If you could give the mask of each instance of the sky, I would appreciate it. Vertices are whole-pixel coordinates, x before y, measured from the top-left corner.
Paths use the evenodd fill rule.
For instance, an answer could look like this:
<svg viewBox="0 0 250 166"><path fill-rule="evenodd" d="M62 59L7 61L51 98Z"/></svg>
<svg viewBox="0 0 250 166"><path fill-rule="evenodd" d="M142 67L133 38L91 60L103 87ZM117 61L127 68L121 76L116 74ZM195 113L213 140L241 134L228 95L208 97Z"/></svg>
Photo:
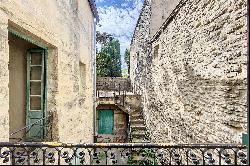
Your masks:
<svg viewBox="0 0 250 166"><path fill-rule="evenodd" d="M126 48L129 48L130 43L132 38L135 27L137 21L143 4L143 0L96 0L96 3L98 12L100 19L99 26L97 26L97 31L104 32L111 34L120 41L121 46L122 64L122 68L126 68L126 65L125 65L123 56Z"/></svg>

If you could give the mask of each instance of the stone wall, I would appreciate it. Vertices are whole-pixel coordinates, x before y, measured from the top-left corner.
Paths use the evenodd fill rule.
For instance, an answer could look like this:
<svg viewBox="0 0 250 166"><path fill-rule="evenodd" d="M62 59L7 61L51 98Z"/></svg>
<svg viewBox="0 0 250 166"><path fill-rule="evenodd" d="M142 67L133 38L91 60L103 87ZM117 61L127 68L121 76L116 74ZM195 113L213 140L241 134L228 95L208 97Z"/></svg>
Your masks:
<svg viewBox="0 0 250 166"><path fill-rule="evenodd" d="M111 91L115 90L117 91L119 90L119 86L120 86L120 90L131 91L131 87L130 80L129 78L116 77L112 78L114 77L97 77L96 86L97 90L102 90Z"/></svg>
<svg viewBox="0 0 250 166"><path fill-rule="evenodd" d="M27 38L48 48L48 103L48 112L53 115L52 124L53 136L53 141L76 143L87 142L93 142L93 128L94 78L94 54L95 50L94 41L94 18L89 5L88 1L84 0L70 1L52 1L48 0L26 1L16 0L10 1L6 0L2 0L0 4L0 94L0 107L1 113L0 124L0 141L8 141L9 135L9 96L8 81L9 83L8 64L9 59L8 32L9 28L13 29ZM86 68L86 85L84 94L79 92L80 73L79 70L79 62L85 64Z"/></svg>
<svg viewBox="0 0 250 166"><path fill-rule="evenodd" d="M147 73L146 72L142 72L142 70L144 70L146 66L143 65L147 64L150 60L147 56L151 50L151 45L148 43L150 38L150 33L151 13L151 3L149 0L145 0L143 6L142 10L139 17L135 30L134 29L133 39L130 46L131 46L130 51L130 68L131 74L130 72L131 85L133 88L134 93L137 92L144 82L145 81L141 81L143 77L144 78L145 78Z"/></svg>
<svg viewBox="0 0 250 166"><path fill-rule="evenodd" d="M241 136L242 132L246 132L247 117L247 14L246 0L224 0L220 1L210 0L187 0L182 2L183 6L174 11L176 15L162 26L161 32L158 38L152 39L142 33L145 31L141 28L148 27L147 19L141 17L141 23L137 25L131 47L131 81L138 86L143 98L144 114L147 126L150 132L152 142L195 143L241 143ZM151 45L151 49L148 54L141 54L141 56L136 56L139 51L148 49L146 41L154 41ZM150 14L149 10L146 14Z"/></svg>
<svg viewBox="0 0 250 166"><path fill-rule="evenodd" d="M159 29L165 21L170 15L174 9L178 4L181 1L179 0L151 0L151 8L152 10L150 30L150 35L152 38Z"/></svg>

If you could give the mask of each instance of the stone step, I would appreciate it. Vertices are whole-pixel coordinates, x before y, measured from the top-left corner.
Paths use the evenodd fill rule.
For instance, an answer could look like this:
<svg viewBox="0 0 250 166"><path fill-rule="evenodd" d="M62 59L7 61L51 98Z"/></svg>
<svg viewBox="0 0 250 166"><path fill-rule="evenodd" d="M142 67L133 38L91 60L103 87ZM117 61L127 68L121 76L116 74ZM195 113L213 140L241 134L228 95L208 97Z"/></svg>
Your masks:
<svg viewBox="0 0 250 166"><path fill-rule="evenodd" d="M140 110L137 110L133 111L130 115L132 116L143 115L142 111Z"/></svg>
<svg viewBox="0 0 250 166"><path fill-rule="evenodd" d="M144 120L142 119L134 119L130 120L131 127L133 124L143 124L144 126Z"/></svg>
<svg viewBox="0 0 250 166"><path fill-rule="evenodd" d="M134 143L150 143L150 141L144 138L132 138L131 142L132 141Z"/></svg>
<svg viewBox="0 0 250 166"><path fill-rule="evenodd" d="M142 115L138 115L134 116L134 115L130 117L131 120L136 119L143 119L143 116Z"/></svg>
<svg viewBox="0 0 250 166"><path fill-rule="evenodd" d="M131 134L132 136L137 135L141 135L145 136L146 132L143 130L135 130L137 131L132 131Z"/></svg>
<svg viewBox="0 0 250 166"><path fill-rule="evenodd" d="M134 138L139 139L143 139L141 140L145 139L145 135L143 134L131 134L131 138L134 139Z"/></svg>
<svg viewBox="0 0 250 166"><path fill-rule="evenodd" d="M142 141L143 140L145 140L145 135L133 135L131 136L132 140L134 139L138 139Z"/></svg>
<svg viewBox="0 0 250 166"><path fill-rule="evenodd" d="M129 127L133 130L146 130L146 126L143 124L134 124Z"/></svg>

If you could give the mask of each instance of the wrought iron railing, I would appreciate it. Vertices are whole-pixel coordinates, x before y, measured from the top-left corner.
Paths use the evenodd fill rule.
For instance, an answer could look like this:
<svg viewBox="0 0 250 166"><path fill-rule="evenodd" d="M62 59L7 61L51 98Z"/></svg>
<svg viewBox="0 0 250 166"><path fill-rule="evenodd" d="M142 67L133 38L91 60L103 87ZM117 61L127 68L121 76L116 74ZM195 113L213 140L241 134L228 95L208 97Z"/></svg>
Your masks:
<svg viewBox="0 0 250 166"><path fill-rule="evenodd" d="M124 89L125 85L119 83L115 83L114 81L113 85L113 89L112 87L108 87L107 89L102 87L97 88L96 94L97 98L113 98L115 103L118 105L124 106L125 104L125 100L126 96L130 94L131 95L132 95L132 91L128 90L125 87Z"/></svg>
<svg viewBox="0 0 250 166"><path fill-rule="evenodd" d="M128 89L128 86L126 84L118 83L115 82L111 83L104 82L100 87L100 85L96 85L97 90L96 91L96 96L99 97L114 97L114 95L117 96L124 95L128 94L132 92L132 90ZM108 86L105 86L106 85Z"/></svg>
<svg viewBox="0 0 250 166"><path fill-rule="evenodd" d="M7 143L0 143L0 164L5 163L14 165L15 164L53 164L62 165L67 164L72 165L77 164L83 165L87 164L100 165L118 165L122 164L127 165L135 164L148 165L246 165L247 163L246 146L242 145L216 144L178 144L174 145L168 144L106 144L69 144L49 143L45 144L41 143L23 143L19 144Z"/></svg>

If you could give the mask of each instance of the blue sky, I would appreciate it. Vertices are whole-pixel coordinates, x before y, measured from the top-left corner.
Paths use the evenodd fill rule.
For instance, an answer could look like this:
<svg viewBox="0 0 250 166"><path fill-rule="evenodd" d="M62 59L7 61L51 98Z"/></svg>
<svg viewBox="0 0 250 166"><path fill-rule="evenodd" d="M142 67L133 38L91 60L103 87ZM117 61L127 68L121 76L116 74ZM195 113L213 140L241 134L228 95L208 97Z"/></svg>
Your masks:
<svg viewBox="0 0 250 166"><path fill-rule="evenodd" d="M126 67L123 61L123 55L126 48L129 48L130 43L132 38L135 26L141 10L143 4L143 0L96 0L97 10L98 8L98 12L100 19L100 23L99 21L100 26L97 26L97 30L101 32L106 32L112 34L114 37L119 39L121 46L121 51L123 66L121 67L125 68Z"/></svg>

